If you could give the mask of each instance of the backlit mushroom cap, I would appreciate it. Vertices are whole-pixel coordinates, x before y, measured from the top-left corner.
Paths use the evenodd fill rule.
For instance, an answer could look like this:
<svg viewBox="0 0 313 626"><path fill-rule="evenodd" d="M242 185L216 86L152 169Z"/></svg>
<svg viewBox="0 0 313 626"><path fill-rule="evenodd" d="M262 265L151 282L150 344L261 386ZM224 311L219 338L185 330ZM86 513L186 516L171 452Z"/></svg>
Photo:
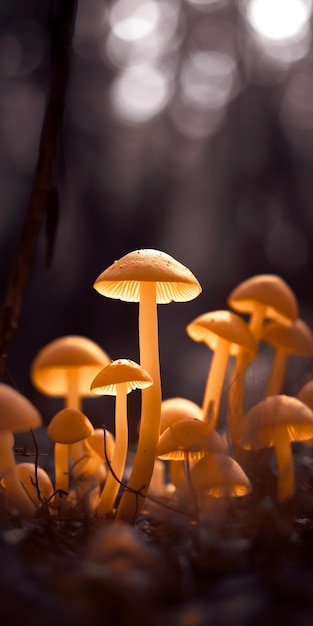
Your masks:
<svg viewBox="0 0 313 626"><path fill-rule="evenodd" d="M186 330L188 334L194 341L203 342L214 351L218 346L218 342L221 338L229 343L229 354L233 355L237 354L241 347L251 351L256 351L257 348L255 339L244 320L237 315L229 311L223 310L202 314L195 319L187 326Z"/></svg>
<svg viewBox="0 0 313 626"><path fill-rule="evenodd" d="M73 335L61 337L52 341L40 350L34 360L31 367L31 379L36 388L47 395L56 396L64 396L67 394L69 382L68 376L69 372L74 371L77 373L77 390L80 396L91 396L90 385L93 379L100 369L111 360L99 345L87 338L82 336Z"/></svg>
<svg viewBox="0 0 313 626"><path fill-rule="evenodd" d="M95 453L101 458L103 462L106 460L105 457L104 440L106 447L106 454L109 460L112 458L114 451L115 441L114 437L112 433L106 429L104 433L103 428L96 428L92 434L87 438L86 442Z"/></svg>
<svg viewBox="0 0 313 626"><path fill-rule="evenodd" d="M192 300L200 294L202 289L199 283L190 270L166 253L152 249L144 249L131 252L116 261L99 275L94 284L94 288L101 294L105 296L131 302L138 302L140 298L140 282L156 282L156 302L160 304L168 303L172 301L181 302Z"/></svg>
<svg viewBox="0 0 313 626"><path fill-rule="evenodd" d="M238 440L243 447L251 450L266 447L275 446L280 434L282 440L287 435L289 442L296 441L304 441L313 437L313 413L311 409L298 399L287 395L280 394L271 396L260 402L251 408L243 418L239 426L238 433Z"/></svg>
<svg viewBox="0 0 313 626"><path fill-rule="evenodd" d="M302 319L298 319L290 325L281 325L276 322L269 322L263 330L262 339L275 349L281 349L290 354L306 357L313 356L313 335L307 324Z"/></svg>
<svg viewBox="0 0 313 626"><path fill-rule="evenodd" d="M201 492L214 497L230 496L234 497L243 496L251 492L252 488L248 477L238 463L232 458L226 455L221 455L212 453L201 458L192 468L190 474L190 478L194 489L197 494L201 494Z"/></svg>
<svg viewBox="0 0 313 626"><path fill-rule="evenodd" d="M157 451L157 455L160 459L167 460L175 460L179 461L188 458L191 460L199 459L210 451L216 452L221 454L226 452L226 444L220 435L209 427L206 423L195 418L187 418L175 422L168 428L164 431L160 437Z"/></svg>
<svg viewBox="0 0 313 626"><path fill-rule="evenodd" d="M298 316L298 304L293 292L284 280L279 276L267 274L250 277L232 290L227 301L228 305L235 310L244 313L253 313L257 305L266 306L265 317L275 320L283 324L289 323L296 320Z"/></svg>
<svg viewBox="0 0 313 626"><path fill-rule="evenodd" d="M301 401L306 404L306 405L312 409L313 409L313 378L303 385L297 394L297 399Z"/></svg>
<svg viewBox="0 0 313 626"><path fill-rule="evenodd" d="M24 488L29 495L32 501L38 505L46 500L53 501L54 487L50 477L44 469L38 466L36 467L35 463L27 462L22 462L17 465L17 472L19 479L23 485ZM36 479L38 482L38 487L41 499L39 499L37 490Z"/></svg>
<svg viewBox="0 0 313 626"><path fill-rule="evenodd" d="M80 411L76 409L64 408L54 415L47 428L47 436L55 443L67 444L68 445L81 441L89 437L93 434L94 430L92 425L88 418Z"/></svg>
<svg viewBox="0 0 313 626"><path fill-rule="evenodd" d="M6 430L15 433L24 432L28 430L37 428L42 425L42 420L40 414L32 403L20 393L5 383L0 383L0 430Z"/></svg>
<svg viewBox="0 0 313 626"><path fill-rule="evenodd" d="M174 423L182 419L191 418L202 420L202 409L195 403L183 397L174 397L162 401L161 408L161 413L160 432L161 434Z"/></svg>
<svg viewBox="0 0 313 626"><path fill-rule="evenodd" d="M102 369L96 376L92 382L91 387L91 391L96 394L103 395L116 395L118 385L125 384L125 389L127 394L135 389L143 389L153 384L153 381L151 377L145 369L135 362L129 359L118 359L111 362Z"/></svg>

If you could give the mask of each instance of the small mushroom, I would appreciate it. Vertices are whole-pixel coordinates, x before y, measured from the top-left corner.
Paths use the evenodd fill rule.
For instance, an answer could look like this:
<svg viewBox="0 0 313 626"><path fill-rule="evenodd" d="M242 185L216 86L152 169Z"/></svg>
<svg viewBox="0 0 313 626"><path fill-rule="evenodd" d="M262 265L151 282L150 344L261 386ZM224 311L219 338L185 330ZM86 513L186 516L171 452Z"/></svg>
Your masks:
<svg viewBox="0 0 313 626"><path fill-rule="evenodd" d="M190 474L190 478L193 486L197 494L204 493L216 498L225 497L241 497L251 492L252 488L248 477L240 465L231 456L212 453L200 459L193 467Z"/></svg>
<svg viewBox="0 0 313 626"><path fill-rule="evenodd" d="M160 428L161 396L157 304L165 304L173 301L180 302L192 300L201 293L201 286L190 270L166 253L152 249L143 249L131 252L116 261L99 275L94 284L95 289L102 295L131 302L139 302L139 333L140 365L152 376L153 384L150 388L143 390L139 438L136 454L128 483L129 490L125 491L121 499L117 514L120 519L131 522L143 507L144 497L148 490L153 470Z"/></svg>
<svg viewBox="0 0 313 626"><path fill-rule="evenodd" d="M275 395L281 393L283 385L287 362L289 356L309 357L313 357L313 335L307 324L302 319L298 319L289 326L283 326L275 322L270 322L264 327L262 339L272 347L275 351L271 370L266 391L266 396Z"/></svg>
<svg viewBox="0 0 313 626"><path fill-rule="evenodd" d="M230 355L238 355L242 353L254 353L257 349L256 341L252 333L248 328L244 320L237 315L228 311L221 310L203 314L198 317L189 324L186 329L189 336L194 340L199 342L203 342L214 352L209 370L202 404L203 414L203 420L210 424L212 429L216 428L224 382L226 375Z"/></svg>
<svg viewBox="0 0 313 626"><path fill-rule="evenodd" d="M0 471L5 487L8 498L18 509L24 516L33 516L37 509L37 507L22 487L17 471L13 452L12 448L14 441L12 434L29 431L38 427L42 424L41 416L32 403L19 392L4 383L0 383Z"/></svg>
<svg viewBox="0 0 313 626"><path fill-rule="evenodd" d="M16 468L19 479L23 486L26 492L37 507L42 506L43 503L48 501L52 503L54 499L54 487L51 479L45 470L41 467L31 462L22 462L17 464Z"/></svg>
<svg viewBox="0 0 313 626"><path fill-rule="evenodd" d="M246 414L240 424L238 432L238 439L243 448L250 450L271 447L275 449L278 477L278 492L277 497L280 502L293 496L295 491L294 476L294 467L291 444L294 441L305 441L313 437L313 411L300 400L290 396L280 394L271 396L253 406Z"/></svg>
<svg viewBox="0 0 313 626"><path fill-rule="evenodd" d="M113 510L116 497L123 477L128 448L127 394L136 388L145 389L153 384L151 376L139 365L133 361L128 359L120 359L113 361L101 370L92 382L91 389L94 393L101 395L112 395L116 396L115 414L115 441L114 452L111 465L112 472L109 471L97 510L99 516L104 516Z"/></svg>
<svg viewBox="0 0 313 626"><path fill-rule="evenodd" d="M194 418L202 421L202 408L194 402L186 398L180 397L174 397L163 400L161 404L160 436L168 428L177 421L188 418ZM175 485L185 478L185 461L178 462L169 460L169 474L171 482Z"/></svg>
<svg viewBox="0 0 313 626"><path fill-rule="evenodd" d="M61 490L67 493L69 489L69 449L72 444L85 440L92 434L94 430L92 425L88 418L79 409L64 408L54 415L47 428L47 435L54 443L55 483L55 491Z"/></svg>

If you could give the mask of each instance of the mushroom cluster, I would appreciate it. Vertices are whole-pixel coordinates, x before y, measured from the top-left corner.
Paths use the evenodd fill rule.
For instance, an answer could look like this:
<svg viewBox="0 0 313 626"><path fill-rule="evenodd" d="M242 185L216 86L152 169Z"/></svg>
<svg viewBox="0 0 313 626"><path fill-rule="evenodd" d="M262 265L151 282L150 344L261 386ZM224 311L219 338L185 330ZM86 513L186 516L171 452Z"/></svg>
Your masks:
<svg viewBox="0 0 313 626"><path fill-rule="evenodd" d="M158 304L189 301L201 294L201 285L189 269L164 252L152 249L141 249L128 253L103 271L94 282L94 288L103 296L138 303L138 333L139 363L127 358L111 359L101 347L86 337L71 335L58 338L43 347L34 358L30 371L32 383L43 394L63 398L63 405L50 420L45 433L54 445L54 476L50 477L38 463L17 463L14 457L14 434L42 426L42 419L36 408L21 394L4 383L0 383L0 485L9 502L27 517L32 517L45 503L53 512L60 511L64 514L74 507L80 507L91 516L115 518L120 523L132 523L151 501L185 512L196 520L217 506L221 508L231 499L246 496L253 491L253 456L256 450L267 447L271 451L276 468L276 498L279 503L294 497L297 488L295 476L292 442L297 441L308 447L313 446L313 380L304 384L295 398L287 392L285 383L289 357L313 359L313 335L307 323L299 317L299 308L295 295L281 277L267 274L249 278L233 289L227 300L228 309L201 313L186 326L186 333L192 341L205 344L210 352L210 362L202 398L198 404L183 396L163 399L159 359ZM264 396L247 409L246 375L260 351L265 349L268 355L268 376ZM84 397L102 398L108 395L115 397L114 436L107 428L104 416L102 428L95 428L84 411ZM127 397L133 389L141 392L138 441L134 450L129 447ZM246 466L241 461L243 453L251 456L252 462ZM226 416L221 411L223 397L227 402Z"/></svg>

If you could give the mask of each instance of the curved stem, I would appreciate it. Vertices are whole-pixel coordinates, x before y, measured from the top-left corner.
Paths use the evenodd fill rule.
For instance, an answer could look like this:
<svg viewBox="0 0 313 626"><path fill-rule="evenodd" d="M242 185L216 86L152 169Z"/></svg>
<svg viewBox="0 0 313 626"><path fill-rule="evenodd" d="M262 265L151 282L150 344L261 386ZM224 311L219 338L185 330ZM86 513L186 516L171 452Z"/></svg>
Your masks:
<svg viewBox="0 0 313 626"><path fill-rule="evenodd" d="M275 350L270 375L268 381L266 392L266 397L273 395L280 394L283 387L284 380L288 357L288 353L284 349L280 348Z"/></svg>
<svg viewBox="0 0 313 626"><path fill-rule="evenodd" d="M0 472L2 476L8 498L19 510L24 515L27 517L31 517L36 513L37 508L23 487L19 479L16 467L12 446L12 434L8 431L0 431Z"/></svg>
<svg viewBox="0 0 313 626"><path fill-rule="evenodd" d="M294 467L292 449L289 441L287 429L283 430L281 427L277 432L272 434L275 449L278 473L278 491L277 495L278 501L283 501L294 495L295 490L294 477Z"/></svg>
<svg viewBox="0 0 313 626"><path fill-rule="evenodd" d="M127 397L126 384L118 384L117 389L115 412L115 447L111 465L115 475L122 482L128 449L128 433L127 410ZM98 515L103 516L113 510L116 497L120 487L120 482L118 482L109 470L104 488L102 492L97 510Z"/></svg>
<svg viewBox="0 0 313 626"><path fill-rule="evenodd" d="M207 379L202 406L203 412L203 421L209 424L214 429L217 423L221 399L223 387L228 365L229 355L229 342L220 338L216 349L212 357L211 363Z"/></svg>
<svg viewBox="0 0 313 626"><path fill-rule="evenodd" d="M245 413L244 398L244 393L245 373L250 361L248 351L241 351L237 356L233 367L231 371L228 387L227 418L228 439L228 443L233 446L237 444L237 429Z"/></svg>
<svg viewBox="0 0 313 626"><path fill-rule="evenodd" d="M161 387L159 357L158 324L156 296L156 284L152 282L143 282L141 286L141 296L139 308L139 330L140 364L151 376L153 380L153 385L142 390L142 396L141 417L138 444L133 466L128 483L128 487L136 492L140 491L141 496L126 490L121 499L117 512L117 518L132 522L144 505L144 497L148 490L153 470L157 450L160 428L161 404Z"/></svg>
<svg viewBox="0 0 313 626"><path fill-rule="evenodd" d="M249 328L259 343L262 335L262 328L266 311L266 306L259 304L255 309L250 318L248 324Z"/></svg>

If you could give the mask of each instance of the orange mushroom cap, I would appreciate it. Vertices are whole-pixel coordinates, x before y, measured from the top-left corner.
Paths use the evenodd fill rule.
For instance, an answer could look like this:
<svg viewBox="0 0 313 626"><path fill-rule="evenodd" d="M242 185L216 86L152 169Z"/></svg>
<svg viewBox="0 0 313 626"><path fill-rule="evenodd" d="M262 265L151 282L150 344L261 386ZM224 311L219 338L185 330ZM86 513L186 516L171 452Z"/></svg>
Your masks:
<svg viewBox="0 0 313 626"><path fill-rule="evenodd" d="M213 451L219 453L226 453L226 444L220 435L215 431L211 429L209 425L196 418L185 418L174 423L161 434L157 452L157 456L164 460L175 460L179 461L188 458L192 460L201 458L209 451Z"/></svg>
<svg viewBox="0 0 313 626"><path fill-rule="evenodd" d="M295 296L293 292L284 280L280 276L269 274L263 274L248 278L233 289L228 298L227 302L229 306L237 311L244 313L252 313L258 304L266 307L265 317L275 320L283 324L289 323L296 320L298 316L298 304Z"/></svg>
<svg viewBox="0 0 313 626"><path fill-rule="evenodd" d="M204 342L213 350L217 349L219 339L223 339L229 343L229 354L234 355L238 354L241 347L254 352L257 350L256 341L244 320L234 313L226 310L219 310L217 311L209 312L201 315L196 318L187 326L186 330L189 336L194 340L198 342Z"/></svg>
<svg viewBox="0 0 313 626"><path fill-rule="evenodd" d="M145 369L135 362L129 359L116 359L118 360L112 361L101 370L96 376L92 382L90 388L93 393L101 395L117 395L117 386L120 384L125 384L126 394L130 393L132 390L145 388L153 384L153 381L150 375Z"/></svg>
<svg viewBox="0 0 313 626"><path fill-rule="evenodd" d="M280 324L276 322L269 322L264 328L262 336L263 340L275 349L282 349L287 353L305 357L309 357L313 356L313 335L311 330L307 324L301 319L298 319L288 326Z"/></svg>
<svg viewBox="0 0 313 626"><path fill-rule="evenodd" d="M163 304L173 301L180 302L192 300L200 294L202 289L198 281L189 269L164 252L152 249L142 249L128 253L114 263L100 274L94 283L94 288L101 294L105 296L131 302L140 302L140 282L156 282L156 303Z"/></svg>

